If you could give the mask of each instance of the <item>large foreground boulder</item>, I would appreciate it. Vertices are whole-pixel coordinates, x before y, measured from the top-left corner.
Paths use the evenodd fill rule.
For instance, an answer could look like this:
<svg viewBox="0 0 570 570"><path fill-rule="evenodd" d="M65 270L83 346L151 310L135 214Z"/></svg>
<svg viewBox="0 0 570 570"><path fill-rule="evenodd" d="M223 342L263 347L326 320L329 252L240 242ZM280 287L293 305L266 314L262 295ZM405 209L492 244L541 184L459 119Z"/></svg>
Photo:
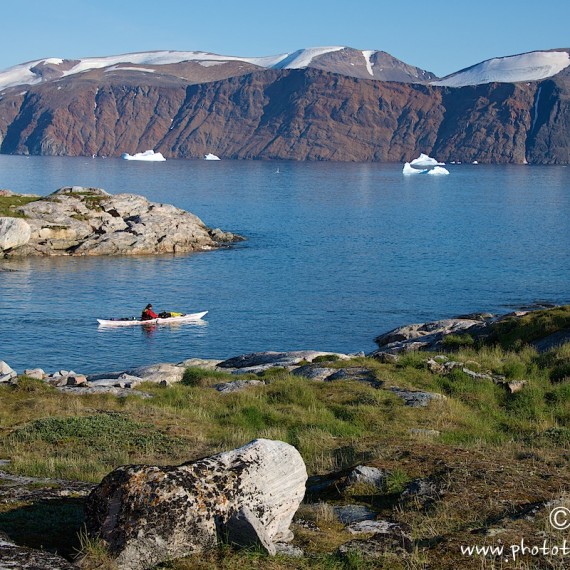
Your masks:
<svg viewBox="0 0 570 570"><path fill-rule="evenodd" d="M285 442L257 439L238 449L178 466L163 467L153 466L125 466L112 471L90 495L86 507L86 522L90 533L105 540L120 570L143 570L169 559L177 558L214 547L220 539L227 537L232 541L245 546L256 545L273 555L275 543L290 541L293 536L289 528L293 517L304 495L307 476L305 465L297 450Z"/></svg>

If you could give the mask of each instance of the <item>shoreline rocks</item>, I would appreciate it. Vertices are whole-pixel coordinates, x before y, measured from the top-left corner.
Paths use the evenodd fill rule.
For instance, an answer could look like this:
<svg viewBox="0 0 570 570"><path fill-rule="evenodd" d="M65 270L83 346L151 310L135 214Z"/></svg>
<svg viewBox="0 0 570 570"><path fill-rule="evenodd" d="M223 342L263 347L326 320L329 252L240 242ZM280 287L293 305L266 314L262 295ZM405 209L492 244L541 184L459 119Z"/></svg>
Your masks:
<svg viewBox="0 0 570 570"><path fill-rule="evenodd" d="M232 233L207 227L197 216L171 205L151 202L142 196L131 194L112 195L99 188L74 187L63 187L50 195L13 208L14 214L21 217L0 217L0 257L106 255L139 255L194 252L217 248L240 241L245 238Z"/></svg>

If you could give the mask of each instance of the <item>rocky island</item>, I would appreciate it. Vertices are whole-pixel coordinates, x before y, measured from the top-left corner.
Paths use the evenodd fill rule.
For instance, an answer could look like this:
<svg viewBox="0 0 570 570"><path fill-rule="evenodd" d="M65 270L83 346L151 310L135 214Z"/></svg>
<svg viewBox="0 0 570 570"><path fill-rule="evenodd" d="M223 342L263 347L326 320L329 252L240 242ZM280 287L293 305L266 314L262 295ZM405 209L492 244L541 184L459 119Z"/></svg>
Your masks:
<svg viewBox="0 0 570 570"><path fill-rule="evenodd" d="M74 255L134 255L180 253L208 250L241 241L243 237L217 229L208 228L197 216L171 205L151 202L142 196L127 193L112 195L102 189L73 186L62 188L45 197L18 194L4 190L0 191L0 198L4 198L9 205L3 209L3 214L0 218L0 258L35 256Z"/></svg>

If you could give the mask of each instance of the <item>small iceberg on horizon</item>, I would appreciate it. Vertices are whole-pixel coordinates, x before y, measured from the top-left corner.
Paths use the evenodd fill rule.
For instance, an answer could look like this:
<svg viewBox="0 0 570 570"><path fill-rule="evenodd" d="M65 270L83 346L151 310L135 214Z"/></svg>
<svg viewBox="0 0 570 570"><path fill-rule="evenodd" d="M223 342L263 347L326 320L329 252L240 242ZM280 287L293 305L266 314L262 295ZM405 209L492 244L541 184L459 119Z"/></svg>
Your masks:
<svg viewBox="0 0 570 570"><path fill-rule="evenodd" d="M149 161L153 162L156 161L167 161L160 152L156 153L152 150L148 150L142 153L138 153L131 155L128 153L123 153L121 156L122 159L127 160Z"/></svg>
<svg viewBox="0 0 570 570"><path fill-rule="evenodd" d="M210 160L217 161L221 160L219 157L211 153L207 153L209 154L204 155L204 160Z"/></svg>
<svg viewBox="0 0 570 570"><path fill-rule="evenodd" d="M404 175L427 174L436 175L448 175L449 171L442 167L446 164L441 162L421 152L420 156L410 162L405 163L402 171Z"/></svg>

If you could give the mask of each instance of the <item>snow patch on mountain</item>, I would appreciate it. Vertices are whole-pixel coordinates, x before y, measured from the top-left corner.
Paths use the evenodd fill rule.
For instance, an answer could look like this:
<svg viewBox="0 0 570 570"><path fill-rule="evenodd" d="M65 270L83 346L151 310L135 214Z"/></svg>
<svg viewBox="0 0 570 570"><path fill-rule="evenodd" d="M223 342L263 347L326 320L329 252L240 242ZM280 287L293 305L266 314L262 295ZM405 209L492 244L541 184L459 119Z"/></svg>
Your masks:
<svg viewBox="0 0 570 570"><path fill-rule="evenodd" d="M363 50L362 53L365 59L367 69L371 76L374 76L372 67L373 65L371 62L371 56L375 53L377 53L373 50Z"/></svg>
<svg viewBox="0 0 570 570"><path fill-rule="evenodd" d="M507 57L491 59L448 76L440 81L433 81L431 85L454 87L459 87L496 82L510 83L528 81L538 81L556 75L570 65L570 55L564 51L553 51L549 52L533 52Z"/></svg>
<svg viewBox="0 0 570 570"><path fill-rule="evenodd" d="M276 64L271 67L278 69L298 69L308 67L314 58L324 54L339 51L346 48L343 46L335 46L333 47L322 47L302 49L287 55L286 57Z"/></svg>

